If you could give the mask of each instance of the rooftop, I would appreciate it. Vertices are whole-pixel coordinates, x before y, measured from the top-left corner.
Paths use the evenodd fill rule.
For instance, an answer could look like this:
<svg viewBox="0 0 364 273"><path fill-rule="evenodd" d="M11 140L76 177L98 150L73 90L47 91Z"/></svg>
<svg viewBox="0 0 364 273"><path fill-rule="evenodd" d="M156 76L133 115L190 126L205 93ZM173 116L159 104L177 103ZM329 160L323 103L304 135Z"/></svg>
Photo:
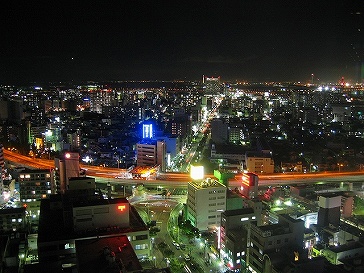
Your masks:
<svg viewBox="0 0 364 273"><path fill-rule="evenodd" d="M134 272L137 270L142 270L142 267L128 239L125 235L103 238L76 240L76 247L78 267L80 273L85 272L91 273L94 272L125 272L124 267L127 272Z"/></svg>
<svg viewBox="0 0 364 273"><path fill-rule="evenodd" d="M211 188L220 188L222 187L227 188L223 184L216 180L210 179L205 179L207 180L199 181L195 181L189 182L190 185L196 189Z"/></svg>
<svg viewBox="0 0 364 273"><path fill-rule="evenodd" d="M60 240L68 240L88 236L90 237L95 236L107 236L115 234L123 234L134 231L147 230L147 227L136 210L131 204L129 207L129 227L125 228L121 228L117 227L86 231L82 233L82 236L77 232L73 230L73 222L72 213L73 203L67 199L64 195L54 195L53 198L41 200L40 210L41 212L39 222L38 242L46 242ZM115 199L90 200L87 202L76 202L74 206L88 205L113 204L123 202L129 202L124 198L119 198Z"/></svg>

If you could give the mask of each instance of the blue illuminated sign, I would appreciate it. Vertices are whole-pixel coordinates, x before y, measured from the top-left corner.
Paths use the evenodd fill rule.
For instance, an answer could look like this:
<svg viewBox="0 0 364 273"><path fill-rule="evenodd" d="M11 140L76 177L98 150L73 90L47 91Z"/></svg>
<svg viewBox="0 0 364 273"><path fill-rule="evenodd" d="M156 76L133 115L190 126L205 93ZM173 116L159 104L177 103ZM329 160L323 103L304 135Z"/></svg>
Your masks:
<svg viewBox="0 0 364 273"><path fill-rule="evenodd" d="M143 124L143 138L153 138L153 125L151 124Z"/></svg>

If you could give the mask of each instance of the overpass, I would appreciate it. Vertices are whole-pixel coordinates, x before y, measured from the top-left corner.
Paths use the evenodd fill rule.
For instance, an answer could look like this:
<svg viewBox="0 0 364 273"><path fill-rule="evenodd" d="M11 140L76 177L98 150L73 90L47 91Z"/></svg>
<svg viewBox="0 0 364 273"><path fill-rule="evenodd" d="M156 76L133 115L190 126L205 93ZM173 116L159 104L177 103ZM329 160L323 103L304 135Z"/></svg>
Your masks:
<svg viewBox="0 0 364 273"><path fill-rule="evenodd" d="M285 173L263 174L259 175L259 185L266 186L290 185L297 184L331 183L364 183L364 171L358 171L356 172L326 172L304 173ZM165 186L177 188L186 188L188 183L191 179L189 173L161 173L158 180L126 179L117 178L124 169L110 168L98 166L91 166L81 164L80 167L86 170L86 176L95 177L97 183L128 184L135 185L139 183L147 184L151 186ZM4 156L6 161L17 166L33 169L54 169L54 161L45 159L36 159L12 152L4 149ZM229 187L240 187L242 174L237 174L235 177L229 180ZM213 177L212 173L205 176L208 177Z"/></svg>

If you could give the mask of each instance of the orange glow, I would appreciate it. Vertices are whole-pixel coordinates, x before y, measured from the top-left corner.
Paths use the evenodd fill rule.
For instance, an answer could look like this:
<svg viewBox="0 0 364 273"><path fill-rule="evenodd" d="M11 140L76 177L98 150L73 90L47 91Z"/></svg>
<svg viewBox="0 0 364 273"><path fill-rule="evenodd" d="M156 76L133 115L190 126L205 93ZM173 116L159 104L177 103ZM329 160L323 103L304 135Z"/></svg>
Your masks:
<svg viewBox="0 0 364 273"><path fill-rule="evenodd" d="M127 207L124 205L118 205L118 211L119 209L122 213L125 209Z"/></svg>

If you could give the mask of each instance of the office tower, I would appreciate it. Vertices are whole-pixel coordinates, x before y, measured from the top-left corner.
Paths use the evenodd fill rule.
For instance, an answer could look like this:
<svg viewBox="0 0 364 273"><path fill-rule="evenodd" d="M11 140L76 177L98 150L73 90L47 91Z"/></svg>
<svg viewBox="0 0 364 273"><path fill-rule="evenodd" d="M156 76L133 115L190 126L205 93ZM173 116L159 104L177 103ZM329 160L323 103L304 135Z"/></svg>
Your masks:
<svg viewBox="0 0 364 273"><path fill-rule="evenodd" d="M222 90L222 88L220 76L216 77L209 77L203 76L203 85L206 94L213 95L219 94Z"/></svg>
<svg viewBox="0 0 364 273"><path fill-rule="evenodd" d="M51 177L51 171L48 169L38 169L34 170L24 170L20 172L19 177L19 186L20 200L25 203L34 201L49 197L50 195L55 193L55 186L52 182Z"/></svg>
<svg viewBox="0 0 364 273"><path fill-rule="evenodd" d="M215 180L208 178L203 181L193 181L188 183L187 210L187 220L190 220L192 225L197 228L201 231L205 231L211 229L217 229L220 225L221 216L221 212L225 211L226 207L226 192L227 190L226 186Z"/></svg>
<svg viewBox="0 0 364 273"><path fill-rule="evenodd" d="M165 170L166 162L166 146L164 141L155 140L151 139L145 139L138 143L136 148L137 152L137 166L148 166L152 167L158 165L160 166L160 170L164 171Z"/></svg>

